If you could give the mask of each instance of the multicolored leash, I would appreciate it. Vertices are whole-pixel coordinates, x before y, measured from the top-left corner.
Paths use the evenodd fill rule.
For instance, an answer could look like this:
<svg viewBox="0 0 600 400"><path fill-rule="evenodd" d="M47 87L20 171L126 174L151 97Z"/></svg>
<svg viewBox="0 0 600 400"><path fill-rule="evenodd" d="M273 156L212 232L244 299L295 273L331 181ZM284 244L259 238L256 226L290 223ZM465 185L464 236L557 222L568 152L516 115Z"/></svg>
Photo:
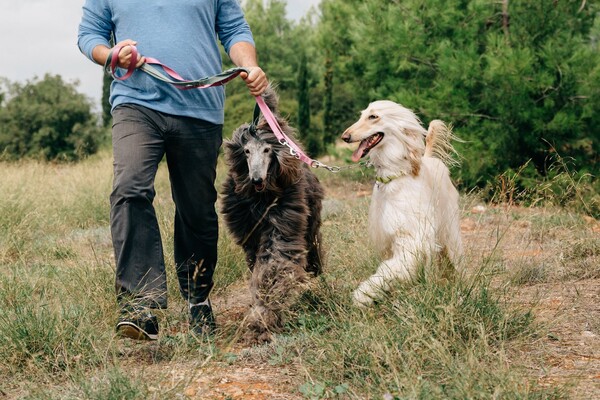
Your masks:
<svg viewBox="0 0 600 400"><path fill-rule="evenodd" d="M163 64L158 60L150 57L146 57L146 61L139 69L157 79L172 85L182 90L195 89L199 89L223 85L235 78L242 72L250 73L247 69L239 67L226 70L216 75L195 80L187 80L183 78L171 68ZM332 172L337 172L342 168L328 166L307 156L301 148L295 144L293 140L286 135L262 97L258 96L255 97L257 105L274 134L281 144L289 148L291 154L313 168L325 168ZM105 70L112 75L114 79L121 80L127 79L132 75L136 68L136 63L131 62L125 73L120 76L117 74L118 68L118 56L120 52L125 46L115 46L109 55L104 66ZM131 60L137 60L138 56L138 51L134 45L127 45L131 47ZM163 69L169 77L165 76L156 68L151 65L156 65Z"/></svg>
<svg viewBox="0 0 600 400"><path fill-rule="evenodd" d="M232 68L210 77L207 77L196 80L187 80L183 78L175 71L154 58L146 57L146 61L139 69L145 72L153 77L183 90L194 89L199 89L217 86L221 86L236 78L241 72L250 72L244 68ZM106 71L112 75L114 79L121 80L127 79L132 75L136 68L134 62L131 62L125 74L121 76L117 75L118 61L118 56L120 52L125 46L116 46L110 53L104 66ZM138 54L136 47L132 45L127 45L131 47L131 56L132 60L137 60ZM169 77L159 72L159 70L151 65L156 65L163 69Z"/></svg>

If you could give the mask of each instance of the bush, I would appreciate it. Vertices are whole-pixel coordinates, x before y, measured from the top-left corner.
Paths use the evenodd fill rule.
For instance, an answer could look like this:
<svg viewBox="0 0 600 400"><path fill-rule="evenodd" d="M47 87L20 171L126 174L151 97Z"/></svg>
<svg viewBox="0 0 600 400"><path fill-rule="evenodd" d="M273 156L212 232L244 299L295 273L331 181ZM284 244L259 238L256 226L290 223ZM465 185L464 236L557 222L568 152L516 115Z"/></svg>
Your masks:
<svg viewBox="0 0 600 400"><path fill-rule="evenodd" d="M64 82L59 75L47 75L41 80L35 79L22 85L17 83L10 84L6 100L0 106L0 139L1 157L6 160L14 160L24 158L32 158L50 161L73 161L94 153L98 150L98 145L106 133L98 126L96 116L91 112L92 106L90 100L76 91L75 85Z"/></svg>

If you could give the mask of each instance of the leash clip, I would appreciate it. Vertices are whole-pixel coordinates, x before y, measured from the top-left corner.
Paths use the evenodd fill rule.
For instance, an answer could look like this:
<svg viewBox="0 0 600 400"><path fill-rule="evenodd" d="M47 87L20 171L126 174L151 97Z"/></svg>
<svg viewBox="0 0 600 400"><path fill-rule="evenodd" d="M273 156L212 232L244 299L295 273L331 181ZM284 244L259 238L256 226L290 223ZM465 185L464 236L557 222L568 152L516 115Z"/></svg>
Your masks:
<svg viewBox="0 0 600 400"><path fill-rule="evenodd" d="M312 160L310 166L315 169L320 168L324 168L333 173L335 173L340 172L342 168L338 166L329 166L320 162L321 161L316 160Z"/></svg>

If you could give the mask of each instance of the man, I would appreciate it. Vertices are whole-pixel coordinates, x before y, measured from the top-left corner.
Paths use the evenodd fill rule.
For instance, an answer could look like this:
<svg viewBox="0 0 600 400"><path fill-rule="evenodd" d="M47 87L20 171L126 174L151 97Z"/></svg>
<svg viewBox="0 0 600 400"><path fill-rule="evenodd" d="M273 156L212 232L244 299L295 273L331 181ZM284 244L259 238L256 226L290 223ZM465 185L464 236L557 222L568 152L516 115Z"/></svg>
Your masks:
<svg viewBox="0 0 600 400"><path fill-rule="evenodd" d="M155 194L154 181L159 162L166 156L175 208L174 254L181 293L189 304L191 329L198 334L211 334L216 327L209 296L213 283L213 274L217 260L218 227L215 206L217 194L214 185L218 152L222 142L224 87L182 90L157 80L137 69L128 80L112 82L110 98L113 120L114 181L111 196L111 230L116 262L116 287L121 313L117 326L117 333L130 338L153 340L158 338L158 322L151 309L167 307L167 296L165 268L161 238L153 204ZM109 40L113 34L117 46L126 46L118 53L118 66L127 69L132 62L139 68L146 60L141 55L134 61L130 45L135 45L140 53L158 59L187 79L196 79L222 72L219 40L234 64L250 71L241 75L253 96L260 95L268 85L267 78L257 63L253 37L237 0L196 1L138 0L119 1L107 0L86 0L79 29L78 44L81 51L94 62L103 65L111 52Z"/></svg>

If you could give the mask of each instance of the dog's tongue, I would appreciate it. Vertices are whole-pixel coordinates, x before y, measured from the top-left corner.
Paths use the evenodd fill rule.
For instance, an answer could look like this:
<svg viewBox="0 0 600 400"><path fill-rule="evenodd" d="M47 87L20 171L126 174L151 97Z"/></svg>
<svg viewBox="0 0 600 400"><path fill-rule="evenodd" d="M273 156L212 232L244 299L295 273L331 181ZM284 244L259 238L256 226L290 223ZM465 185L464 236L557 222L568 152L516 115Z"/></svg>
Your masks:
<svg viewBox="0 0 600 400"><path fill-rule="evenodd" d="M354 152L352 156L352 161L354 162L358 162L363 156L365 151L368 146L368 140L364 140L360 142L359 146Z"/></svg>

